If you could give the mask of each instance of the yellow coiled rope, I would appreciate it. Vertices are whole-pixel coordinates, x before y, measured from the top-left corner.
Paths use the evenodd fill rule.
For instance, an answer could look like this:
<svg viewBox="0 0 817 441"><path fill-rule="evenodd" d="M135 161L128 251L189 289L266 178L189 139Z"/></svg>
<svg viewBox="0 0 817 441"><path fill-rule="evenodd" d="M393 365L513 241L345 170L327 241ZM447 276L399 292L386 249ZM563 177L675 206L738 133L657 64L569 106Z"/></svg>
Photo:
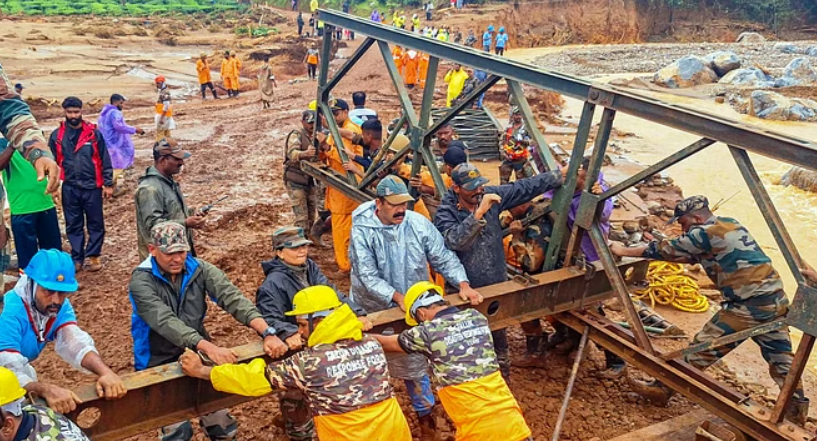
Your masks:
<svg viewBox="0 0 817 441"><path fill-rule="evenodd" d="M646 278L650 285L645 289L635 291L633 298L641 300L649 298L653 309L656 303L662 305L671 305L680 310L688 312L703 312L708 310L709 306L708 298L701 294L697 282L691 277L684 275L684 268L682 264L659 261L652 261L649 266Z"/></svg>

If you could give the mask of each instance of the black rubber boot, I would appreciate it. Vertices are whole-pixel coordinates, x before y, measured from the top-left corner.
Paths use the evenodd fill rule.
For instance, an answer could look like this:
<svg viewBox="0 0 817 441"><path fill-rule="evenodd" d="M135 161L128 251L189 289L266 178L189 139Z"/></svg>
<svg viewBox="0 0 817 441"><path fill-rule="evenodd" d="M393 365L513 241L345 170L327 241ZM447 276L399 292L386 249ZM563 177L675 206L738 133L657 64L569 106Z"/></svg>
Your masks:
<svg viewBox="0 0 817 441"><path fill-rule="evenodd" d="M809 399L804 397L802 398L793 397L785 412L785 418L797 425L804 427L807 419L810 401Z"/></svg>

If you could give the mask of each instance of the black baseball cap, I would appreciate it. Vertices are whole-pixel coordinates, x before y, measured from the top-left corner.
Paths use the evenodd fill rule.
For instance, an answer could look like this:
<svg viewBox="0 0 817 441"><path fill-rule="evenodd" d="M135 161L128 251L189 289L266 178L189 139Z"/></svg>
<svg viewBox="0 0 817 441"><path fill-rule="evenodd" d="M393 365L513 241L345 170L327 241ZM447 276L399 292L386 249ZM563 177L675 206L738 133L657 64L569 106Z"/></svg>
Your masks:
<svg viewBox="0 0 817 441"><path fill-rule="evenodd" d="M444 163L452 167L455 167L463 163L467 162L467 156L464 150L460 148L454 147L449 147L443 156Z"/></svg>
<svg viewBox="0 0 817 441"><path fill-rule="evenodd" d="M330 110L335 111L340 110L344 110L348 111L349 110L349 106L347 102L345 100L341 99L335 99L329 102Z"/></svg>

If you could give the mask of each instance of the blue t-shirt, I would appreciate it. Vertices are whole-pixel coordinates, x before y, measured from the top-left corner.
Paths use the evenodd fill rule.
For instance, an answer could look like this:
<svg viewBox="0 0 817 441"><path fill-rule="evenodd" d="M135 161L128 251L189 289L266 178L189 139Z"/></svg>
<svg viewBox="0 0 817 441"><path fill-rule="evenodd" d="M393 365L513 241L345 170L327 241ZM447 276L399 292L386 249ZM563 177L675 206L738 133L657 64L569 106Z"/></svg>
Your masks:
<svg viewBox="0 0 817 441"><path fill-rule="evenodd" d="M501 33L497 35L496 40L496 47L499 48L504 48L508 40L508 34L506 33Z"/></svg>
<svg viewBox="0 0 817 441"><path fill-rule="evenodd" d="M492 43L492 35L490 32L486 31L483 35L483 46L486 47L490 47Z"/></svg>
<svg viewBox="0 0 817 441"><path fill-rule="evenodd" d="M29 306L13 291L8 291L3 298L4 305L0 318L0 351L18 352L30 361L37 359L47 343L55 340L58 331L63 327L77 322L76 315L70 302L67 298L56 317L50 319L47 324L42 338L38 338L38 334L30 318Z"/></svg>

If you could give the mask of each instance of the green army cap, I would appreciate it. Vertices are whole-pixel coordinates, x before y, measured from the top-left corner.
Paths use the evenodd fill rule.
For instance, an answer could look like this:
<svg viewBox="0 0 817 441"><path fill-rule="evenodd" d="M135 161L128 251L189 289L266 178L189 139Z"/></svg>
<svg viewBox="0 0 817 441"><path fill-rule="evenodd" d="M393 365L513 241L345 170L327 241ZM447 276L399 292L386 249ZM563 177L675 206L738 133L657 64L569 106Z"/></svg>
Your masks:
<svg viewBox="0 0 817 441"><path fill-rule="evenodd" d="M482 176L478 168L472 164L468 163L462 163L454 168L451 176L454 183L468 191L473 191L489 182L488 179Z"/></svg>
<svg viewBox="0 0 817 441"><path fill-rule="evenodd" d="M673 223L681 217L695 211L709 207L709 201L705 196L697 195L696 196L692 196L681 201L675 206L673 217L666 223L669 224Z"/></svg>
<svg viewBox="0 0 817 441"><path fill-rule="evenodd" d="M296 248L305 245L310 245L314 243L306 238L303 228L292 226L285 226L275 231L272 236L274 250L279 250L285 248Z"/></svg>
<svg viewBox="0 0 817 441"><path fill-rule="evenodd" d="M153 245L165 254L170 254L180 252L186 252L190 250L187 238L186 229L182 224L172 221L166 221L157 224L151 229L150 233Z"/></svg>

